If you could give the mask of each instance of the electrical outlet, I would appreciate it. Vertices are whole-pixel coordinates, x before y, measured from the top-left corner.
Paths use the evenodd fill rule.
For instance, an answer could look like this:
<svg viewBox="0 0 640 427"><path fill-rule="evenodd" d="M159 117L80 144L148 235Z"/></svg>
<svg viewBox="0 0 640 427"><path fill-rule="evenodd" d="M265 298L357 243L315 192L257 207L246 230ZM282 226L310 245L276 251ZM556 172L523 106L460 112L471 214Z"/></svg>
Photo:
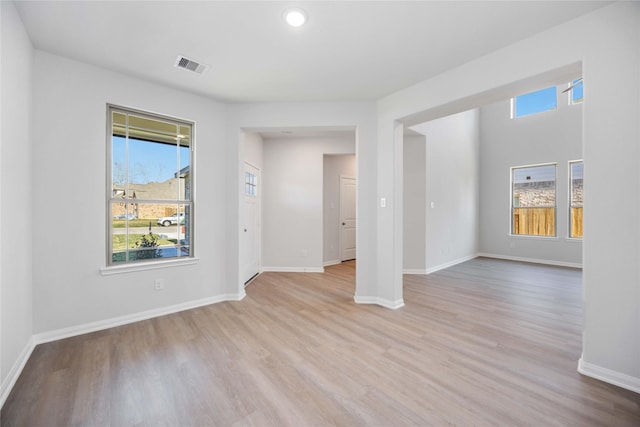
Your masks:
<svg viewBox="0 0 640 427"><path fill-rule="evenodd" d="M163 279L155 279L154 284L155 291L156 290L163 290L164 288L164 283Z"/></svg>

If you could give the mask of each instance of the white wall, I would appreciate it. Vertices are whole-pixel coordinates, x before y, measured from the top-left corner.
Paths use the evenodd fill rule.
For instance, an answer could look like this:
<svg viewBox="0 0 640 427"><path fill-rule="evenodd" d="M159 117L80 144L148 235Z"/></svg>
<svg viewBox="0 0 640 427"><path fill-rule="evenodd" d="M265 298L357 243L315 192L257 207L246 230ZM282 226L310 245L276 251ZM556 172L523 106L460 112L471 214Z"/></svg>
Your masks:
<svg viewBox="0 0 640 427"><path fill-rule="evenodd" d="M42 52L36 50L34 63L33 168L34 172L32 228L34 235L34 331L40 333L110 319L195 301L238 297L238 289L226 281L226 208L225 204L227 168L225 145L225 107L217 102ZM195 254L200 260L199 264L105 276L99 271L106 263L106 103L111 103L190 120L196 122L195 197ZM154 278L164 278L164 291L154 291Z"/></svg>
<svg viewBox="0 0 640 427"><path fill-rule="evenodd" d="M585 326L580 372L640 391L640 335L637 328L640 323L640 274L638 261L640 257L640 228L636 221L628 221L640 215L638 197L627 197L640 193L640 177L637 166L640 131L639 125L640 63L640 4L635 2L617 2L611 5L526 39L379 100L377 162L378 197L383 195L390 198L387 209L378 208L376 245L378 265L379 294L386 300L402 301L402 167L397 155L403 137L397 133L398 122L417 123L447 112L463 111L505 98L505 94L535 89L546 77L555 77L578 64L582 64L586 102L583 107L583 155L585 163L585 191L583 261L584 268ZM625 209L611 209L622 201L626 201Z"/></svg>
<svg viewBox="0 0 640 427"><path fill-rule="evenodd" d="M341 262L340 246L340 176L351 177L356 178L356 160L355 155L324 155L323 182L323 264L326 265L336 264Z"/></svg>
<svg viewBox="0 0 640 427"><path fill-rule="evenodd" d="M580 240L568 238L569 225L568 190L568 161L582 159L582 104L569 106L566 93L559 97L557 110L532 115L514 119L510 118L510 100L505 100L482 107L480 111L481 158L480 251L486 255L510 257L576 266L582 266L582 244ZM553 162L557 163L556 190L557 217L556 226L557 238L538 238L510 236L510 167ZM567 82L558 87L558 94L567 87Z"/></svg>
<svg viewBox="0 0 640 427"><path fill-rule="evenodd" d="M583 146L585 190L583 259L585 298L585 327L581 370L589 375L602 377L626 386L633 384L636 391L640 392L640 338L640 277L639 273L640 245L640 223L628 219L640 217L638 198L640 188L638 168L640 133L640 81L638 77L640 73L640 2L615 4L576 23L584 56L585 102L584 108ZM611 209L622 201L626 201L624 209Z"/></svg>
<svg viewBox="0 0 640 427"><path fill-rule="evenodd" d="M328 154L346 154L355 152L355 141L353 137L343 138L265 139L263 147L264 162L263 177L262 219L263 229L263 269L268 270L297 271L323 271L323 155Z"/></svg>
<svg viewBox="0 0 640 427"><path fill-rule="evenodd" d="M475 109L420 124L412 128L425 135L426 139L426 272L431 272L477 256L479 244L479 129L478 110Z"/></svg>
<svg viewBox="0 0 640 427"><path fill-rule="evenodd" d="M32 238L40 239L32 233L32 209L31 118L32 96L31 84L33 61L33 48L12 2L0 2L1 27L0 88L1 97L0 170L0 263L1 267L0 282L1 306L0 358L2 387L0 406L4 401L21 362L29 351L29 342L33 333L32 274Z"/></svg>
<svg viewBox="0 0 640 427"><path fill-rule="evenodd" d="M424 135L405 135L403 150L403 237L403 272L409 274L426 274L426 242L428 237L426 231L427 222L426 215L426 202L427 170L426 139Z"/></svg>
<svg viewBox="0 0 640 427"><path fill-rule="evenodd" d="M259 133L251 132L243 132L244 138L244 161L249 163L261 170L263 166L263 141L262 137Z"/></svg>

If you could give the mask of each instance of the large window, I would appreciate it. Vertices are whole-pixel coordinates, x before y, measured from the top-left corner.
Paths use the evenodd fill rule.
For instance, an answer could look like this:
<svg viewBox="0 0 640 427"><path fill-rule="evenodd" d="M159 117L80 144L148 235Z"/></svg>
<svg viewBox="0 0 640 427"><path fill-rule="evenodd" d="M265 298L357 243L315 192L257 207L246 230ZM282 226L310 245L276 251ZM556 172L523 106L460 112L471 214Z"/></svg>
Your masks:
<svg viewBox="0 0 640 427"><path fill-rule="evenodd" d="M543 236L556 236L556 164L544 164L511 168L512 196L512 215L511 234L516 235Z"/></svg>
<svg viewBox="0 0 640 427"><path fill-rule="evenodd" d="M569 237L574 238L583 238L583 161L574 161L569 162L570 180L570 210L570 218Z"/></svg>
<svg viewBox="0 0 640 427"><path fill-rule="evenodd" d="M109 106L108 111L109 128L108 143L109 150L108 171L108 264L113 265L142 261L193 256L192 236L193 226L193 124L165 117Z"/></svg>
<svg viewBox="0 0 640 427"><path fill-rule="evenodd" d="M552 86L544 89L518 96L512 99L511 107L512 106L511 118L517 118L533 114L556 109L557 107L557 94L556 87Z"/></svg>

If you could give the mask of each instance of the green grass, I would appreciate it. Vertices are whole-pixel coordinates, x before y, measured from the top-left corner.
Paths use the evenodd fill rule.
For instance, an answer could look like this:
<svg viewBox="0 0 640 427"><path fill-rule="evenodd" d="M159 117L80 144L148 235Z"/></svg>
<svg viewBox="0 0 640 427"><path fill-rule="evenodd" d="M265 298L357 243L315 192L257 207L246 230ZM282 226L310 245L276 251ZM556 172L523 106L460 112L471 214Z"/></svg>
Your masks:
<svg viewBox="0 0 640 427"><path fill-rule="evenodd" d="M148 227L150 222L152 226L157 226L156 221L158 219L137 219L128 221L130 227ZM112 219L112 228L125 228L127 220L122 220Z"/></svg>
<svg viewBox="0 0 640 427"><path fill-rule="evenodd" d="M124 250L126 247L126 234L113 234L112 249L115 253L115 251ZM136 242L140 239L143 234L129 234L129 243L128 248L132 249L136 248ZM173 245L176 243L175 239L170 240L166 239L158 239L158 246L160 247L166 245Z"/></svg>

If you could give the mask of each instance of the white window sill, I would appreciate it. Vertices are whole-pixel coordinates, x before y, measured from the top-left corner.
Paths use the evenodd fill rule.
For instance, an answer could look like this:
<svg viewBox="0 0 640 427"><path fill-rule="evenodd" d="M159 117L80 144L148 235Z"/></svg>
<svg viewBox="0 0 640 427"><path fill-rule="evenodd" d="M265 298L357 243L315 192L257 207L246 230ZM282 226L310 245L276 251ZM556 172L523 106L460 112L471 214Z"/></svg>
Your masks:
<svg viewBox="0 0 640 427"><path fill-rule="evenodd" d="M509 234L510 239L511 238L529 240L538 240L551 241L558 240L560 239L556 236L545 236L523 235L519 235Z"/></svg>
<svg viewBox="0 0 640 427"><path fill-rule="evenodd" d="M581 243L583 242L583 238L567 237L566 236L565 241L573 243Z"/></svg>
<svg viewBox="0 0 640 427"><path fill-rule="evenodd" d="M170 259L159 261L133 263L122 265L107 266L100 268L100 274L104 276L118 274L141 271L151 270L197 264L199 262L199 258L189 257L184 257L182 258Z"/></svg>

